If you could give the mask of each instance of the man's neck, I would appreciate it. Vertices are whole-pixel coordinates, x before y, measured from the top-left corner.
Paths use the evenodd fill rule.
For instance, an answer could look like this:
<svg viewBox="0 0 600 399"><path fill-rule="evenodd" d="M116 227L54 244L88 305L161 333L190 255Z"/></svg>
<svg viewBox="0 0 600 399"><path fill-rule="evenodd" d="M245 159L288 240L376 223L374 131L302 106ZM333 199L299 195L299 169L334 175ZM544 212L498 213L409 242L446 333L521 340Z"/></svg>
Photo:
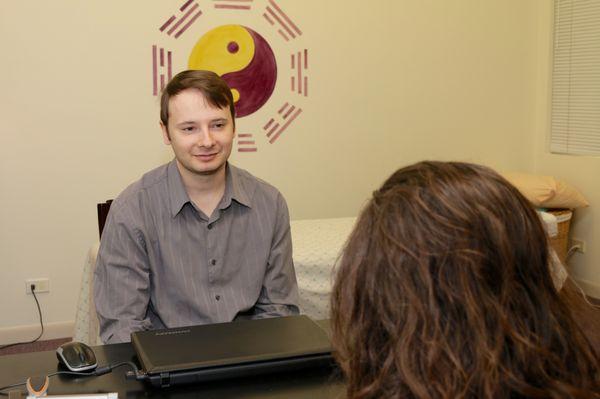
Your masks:
<svg viewBox="0 0 600 399"><path fill-rule="evenodd" d="M205 175L193 173L185 168L177 161L177 166L181 176L183 184L190 199L209 218L221 200L224 194L226 185L226 164L214 173Z"/></svg>

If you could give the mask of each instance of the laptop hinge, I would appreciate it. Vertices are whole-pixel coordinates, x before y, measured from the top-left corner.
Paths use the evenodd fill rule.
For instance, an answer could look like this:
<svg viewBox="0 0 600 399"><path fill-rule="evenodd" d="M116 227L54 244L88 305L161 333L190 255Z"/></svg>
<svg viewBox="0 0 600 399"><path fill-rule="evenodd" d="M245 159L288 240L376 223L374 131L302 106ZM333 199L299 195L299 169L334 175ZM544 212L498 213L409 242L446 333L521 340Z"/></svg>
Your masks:
<svg viewBox="0 0 600 399"><path fill-rule="evenodd" d="M161 388L165 388L170 386L171 381L170 374L169 372L161 372L160 375L160 382Z"/></svg>

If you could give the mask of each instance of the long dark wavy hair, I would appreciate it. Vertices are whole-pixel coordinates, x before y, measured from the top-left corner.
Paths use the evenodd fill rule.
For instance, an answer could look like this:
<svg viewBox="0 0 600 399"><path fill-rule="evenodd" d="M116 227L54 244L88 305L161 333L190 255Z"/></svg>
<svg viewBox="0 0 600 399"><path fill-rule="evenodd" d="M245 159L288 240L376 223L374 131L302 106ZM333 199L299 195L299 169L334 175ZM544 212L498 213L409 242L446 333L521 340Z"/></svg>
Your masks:
<svg viewBox="0 0 600 399"><path fill-rule="evenodd" d="M338 264L332 298L332 333L336 357L347 379L347 394L350 399L377 398L600 398L599 356L574 321L567 305L560 298L550 275L548 240L545 230L532 206L510 183L489 168L466 163L422 162L398 170L377 190L359 217Z"/></svg>

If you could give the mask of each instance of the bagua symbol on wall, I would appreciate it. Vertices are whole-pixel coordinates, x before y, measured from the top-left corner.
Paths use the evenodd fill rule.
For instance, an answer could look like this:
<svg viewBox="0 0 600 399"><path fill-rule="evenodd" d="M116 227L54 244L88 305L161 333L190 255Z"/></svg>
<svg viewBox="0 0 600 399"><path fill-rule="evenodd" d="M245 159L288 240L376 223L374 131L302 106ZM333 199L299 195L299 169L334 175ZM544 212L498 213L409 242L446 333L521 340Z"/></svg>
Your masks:
<svg viewBox="0 0 600 399"><path fill-rule="evenodd" d="M298 48L296 43L303 33L289 15L273 0L207 0L203 3L195 0L185 0L173 13L169 14L156 25L163 40L194 40L193 31L200 27L205 28L210 19L210 13L227 12L233 17L245 12L258 12L261 17L256 20L263 25L256 28L233 24L219 26L207 29L192 45L187 64L188 69L202 69L211 70L223 77L232 89L236 110L236 118L257 117L257 111L270 101L276 86L289 93L290 98L278 107L275 114L262 123L258 122L268 143L273 144L303 112L301 105L308 95L308 48ZM152 94L157 97L173 74L174 52L158 44L152 44ZM290 68L287 76L279 76L275 54L264 36L258 32L261 28L290 47L290 53L280 59L291 58ZM258 146L252 132L237 133L237 151L243 153L258 152ZM289 81L277 86L277 78Z"/></svg>

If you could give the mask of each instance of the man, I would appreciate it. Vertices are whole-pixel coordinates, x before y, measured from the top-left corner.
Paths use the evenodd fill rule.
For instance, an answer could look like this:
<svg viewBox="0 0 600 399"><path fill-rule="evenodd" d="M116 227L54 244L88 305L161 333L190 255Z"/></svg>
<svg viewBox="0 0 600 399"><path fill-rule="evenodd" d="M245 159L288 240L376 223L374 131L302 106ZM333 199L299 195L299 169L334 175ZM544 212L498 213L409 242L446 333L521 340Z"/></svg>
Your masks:
<svg viewBox="0 0 600 399"><path fill-rule="evenodd" d="M173 161L149 172L119 195L112 204L102 238L95 271L94 292L101 339L106 343L127 342L133 331L230 321L240 317L258 318L298 314L298 293L293 263L288 209L285 200L275 188L227 162L235 133L234 106L231 92L225 81L211 71L182 71L170 81L162 93L161 104L161 126L164 142L172 147L175 157Z"/></svg>

